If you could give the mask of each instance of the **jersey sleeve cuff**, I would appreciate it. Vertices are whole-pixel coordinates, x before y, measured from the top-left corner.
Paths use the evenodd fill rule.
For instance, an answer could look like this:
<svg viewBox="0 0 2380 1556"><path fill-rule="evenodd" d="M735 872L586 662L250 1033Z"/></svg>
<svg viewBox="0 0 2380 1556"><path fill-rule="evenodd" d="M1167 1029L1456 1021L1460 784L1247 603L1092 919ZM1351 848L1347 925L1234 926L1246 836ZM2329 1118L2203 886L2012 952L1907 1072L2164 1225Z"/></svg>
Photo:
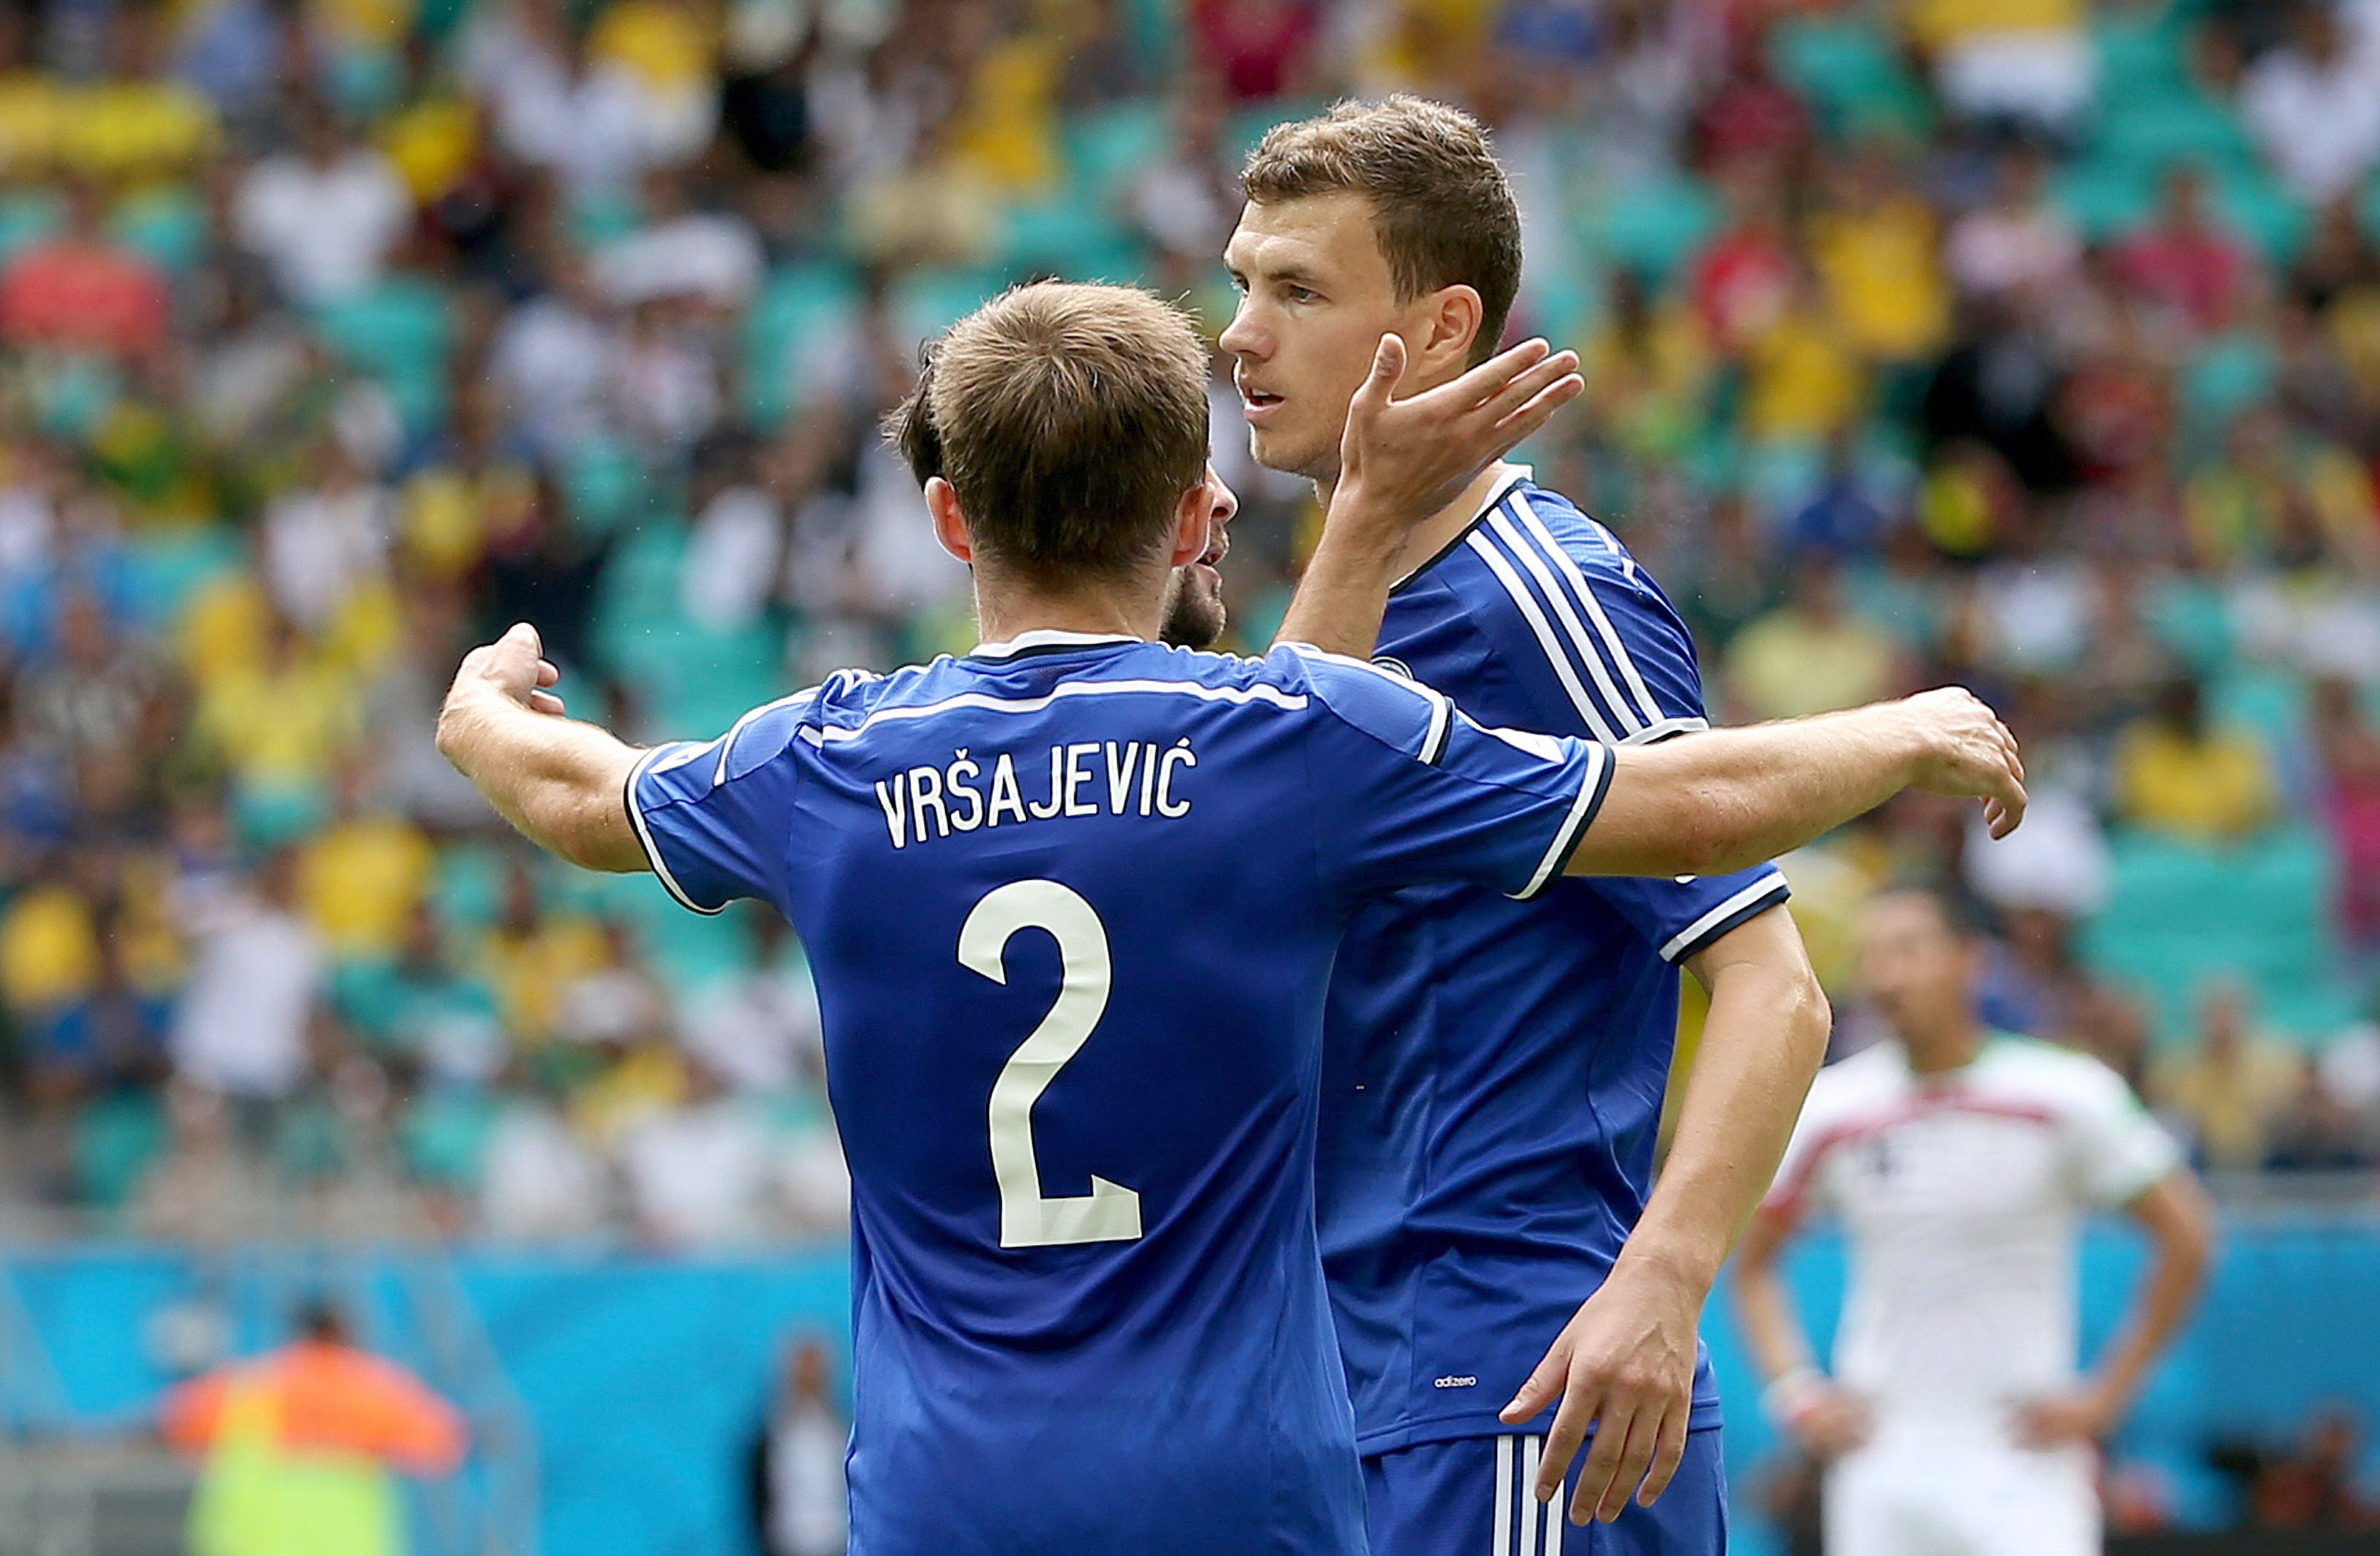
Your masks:
<svg viewBox="0 0 2380 1556"><path fill-rule="evenodd" d="M1591 760L1573 805L1528 884L1520 891L1508 894L1513 900L1536 900L1562 874L1606 797L1616 766L1609 748L1597 742L1585 745Z"/></svg>
<svg viewBox="0 0 2380 1556"><path fill-rule="evenodd" d="M629 769L623 785L623 802L648 864L673 899L682 906L701 915L715 916L724 911L725 903L709 907L696 900L684 889L667 863L651 831L637 793L638 782L657 759L674 748L667 744L647 751Z"/></svg>
<svg viewBox="0 0 2380 1556"><path fill-rule="evenodd" d="M1772 866L1761 879L1755 881L1709 910L1661 946L1659 955L1671 965L1682 963L1752 919L1789 899L1791 892L1784 876Z"/></svg>

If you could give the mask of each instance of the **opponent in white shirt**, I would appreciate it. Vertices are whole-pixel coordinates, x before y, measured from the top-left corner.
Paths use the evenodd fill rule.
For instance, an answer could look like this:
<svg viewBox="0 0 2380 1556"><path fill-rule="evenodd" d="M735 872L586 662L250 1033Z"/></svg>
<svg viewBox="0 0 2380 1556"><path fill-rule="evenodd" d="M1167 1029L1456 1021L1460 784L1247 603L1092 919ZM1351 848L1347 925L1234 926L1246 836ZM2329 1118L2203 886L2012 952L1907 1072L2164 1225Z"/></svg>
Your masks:
<svg viewBox="0 0 2380 1556"><path fill-rule="evenodd" d="M1861 952L1864 991L1894 1035L1818 1075L1772 1189L1738 1251L1736 1305L1768 1386L1764 1403L1809 1452L1830 1462L1824 1490L1828 1556L2086 1556L2101 1547L2092 1447L2117 1426L2199 1290L2212 1227L2204 1198L2172 1142L2109 1068L2079 1053L1985 1031L1975 1013L1983 948L1949 901L1926 890L1894 890L1870 907ZM2152 1237L2155 1261L2127 1321L2092 1375L2077 1376L2076 1237L2085 1213L2121 1205ZM1823 1206L1840 1213L1850 1238L1850 1285L1829 1378L1817 1369L1775 1265L1779 1249L1805 1212Z"/></svg>

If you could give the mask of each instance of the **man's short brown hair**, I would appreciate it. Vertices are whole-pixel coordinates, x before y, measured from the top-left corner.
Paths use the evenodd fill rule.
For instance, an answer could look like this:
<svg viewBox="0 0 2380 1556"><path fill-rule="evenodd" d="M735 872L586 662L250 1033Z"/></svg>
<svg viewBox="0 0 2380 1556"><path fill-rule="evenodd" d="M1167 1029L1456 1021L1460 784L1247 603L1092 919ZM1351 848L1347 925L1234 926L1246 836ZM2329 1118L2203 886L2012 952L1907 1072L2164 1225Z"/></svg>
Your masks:
<svg viewBox="0 0 2380 1556"><path fill-rule="evenodd" d="M1483 318L1470 357L1475 365L1494 353L1517 293L1522 271L1521 218L1503 169L1492 154L1486 133L1475 119L1456 108L1398 93L1376 104L1342 101L1320 116L1275 126L1251 153L1241 178L1246 198L1261 205L1346 191L1363 196L1369 203L1375 235L1402 302L1448 285L1469 284L1481 297Z"/></svg>
<svg viewBox="0 0 2380 1556"><path fill-rule="evenodd" d="M1177 503L1204 476L1208 455L1208 349L1186 314L1144 291L1113 285L1044 282L1012 288L955 324L926 350L918 382L908 399L887 418L886 433L922 483L940 475L954 489L981 556L1038 584L1063 585L1128 574L1162 551Z"/></svg>

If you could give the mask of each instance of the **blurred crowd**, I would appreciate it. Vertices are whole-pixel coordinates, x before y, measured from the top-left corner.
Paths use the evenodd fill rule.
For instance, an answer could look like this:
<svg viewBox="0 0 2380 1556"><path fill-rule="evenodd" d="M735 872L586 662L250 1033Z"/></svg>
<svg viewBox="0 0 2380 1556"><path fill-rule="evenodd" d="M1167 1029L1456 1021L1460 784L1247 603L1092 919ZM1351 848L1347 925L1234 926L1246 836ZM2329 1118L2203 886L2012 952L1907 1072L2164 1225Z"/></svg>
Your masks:
<svg viewBox="0 0 2380 1556"><path fill-rule="evenodd" d="M874 424L908 387L918 339L1007 282L1047 272L1144 281L1223 323L1235 162L1264 127L1345 94L1410 89L1463 103L1491 126L1523 202L1530 266L1515 326L1583 346L1591 394L1528 454L1622 534L1697 629L1716 717L1784 718L1955 678L1994 698L2026 740L2035 805L2024 831L1994 846L1959 812L1912 800L1789 862L1806 934L1862 1042L1844 926L1879 882L1955 876L1998 916L1993 1019L2107 1055L2217 1168L2371 1170L2380 1139L2380 0L34 0L0 7L0 1011L6 1021L4 1199L187 1236L419 1227L702 1246L838 1227L844 1195L800 948L764 913L695 922L645 884L555 870L517 846L430 745L435 703L463 650L518 618L540 625L572 706L639 738L715 732L743 708L847 663L880 665L969 644L965 572L939 551ZM1218 373L1217 459L1244 499L1229 580L1241 644L1270 636L1318 517L1304 488L1251 468L1227 376Z"/></svg>

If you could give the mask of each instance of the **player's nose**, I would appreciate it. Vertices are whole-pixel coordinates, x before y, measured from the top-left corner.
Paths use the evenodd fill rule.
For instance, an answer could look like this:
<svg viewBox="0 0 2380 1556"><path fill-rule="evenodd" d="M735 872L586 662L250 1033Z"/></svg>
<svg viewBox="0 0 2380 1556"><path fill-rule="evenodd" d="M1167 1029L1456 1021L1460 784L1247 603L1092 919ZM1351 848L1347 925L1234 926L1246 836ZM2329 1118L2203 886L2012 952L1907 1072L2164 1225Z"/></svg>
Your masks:
<svg viewBox="0 0 2380 1556"><path fill-rule="evenodd" d="M1210 464L1207 474L1211 503L1210 522L1219 525L1228 523L1236 513L1238 503L1236 494Z"/></svg>
<svg viewBox="0 0 2380 1556"><path fill-rule="evenodd" d="M1235 358L1259 360L1269 352L1269 337L1251 321L1245 300L1220 336L1219 344L1225 354Z"/></svg>

